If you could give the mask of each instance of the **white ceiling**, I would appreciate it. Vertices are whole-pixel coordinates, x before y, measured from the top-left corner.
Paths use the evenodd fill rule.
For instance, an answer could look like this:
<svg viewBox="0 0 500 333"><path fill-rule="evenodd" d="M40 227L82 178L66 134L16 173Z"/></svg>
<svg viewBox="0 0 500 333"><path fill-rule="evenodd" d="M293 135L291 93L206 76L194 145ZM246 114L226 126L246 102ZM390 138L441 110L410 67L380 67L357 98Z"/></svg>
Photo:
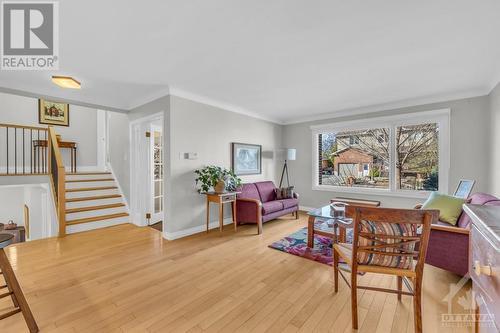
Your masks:
<svg viewBox="0 0 500 333"><path fill-rule="evenodd" d="M60 0L60 70L54 73L37 71L25 72L1 71L0 87L24 91L127 110L169 92L214 104L239 112L248 113L279 122L289 122L332 114L356 112L369 106L412 101L422 102L486 94L500 78L500 0L427 0L423 1L391 0L366 1L358 0L280 0L197 0L106 1L98 0ZM71 75L82 81L82 91L63 90L50 82L51 74Z"/></svg>

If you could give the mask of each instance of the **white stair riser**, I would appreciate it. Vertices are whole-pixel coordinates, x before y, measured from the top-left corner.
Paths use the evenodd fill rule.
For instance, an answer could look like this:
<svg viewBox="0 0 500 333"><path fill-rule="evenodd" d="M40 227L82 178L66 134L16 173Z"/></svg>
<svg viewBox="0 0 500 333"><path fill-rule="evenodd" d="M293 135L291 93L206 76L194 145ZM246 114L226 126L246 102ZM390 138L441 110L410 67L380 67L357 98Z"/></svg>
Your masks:
<svg viewBox="0 0 500 333"><path fill-rule="evenodd" d="M96 190L90 191L70 192L66 192L66 198L78 198L85 197L100 196L105 195L120 194L118 190L119 189L107 189L105 190Z"/></svg>
<svg viewBox="0 0 500 333"><path fill-rule="evenodd" d="M66 174L66 180L75 180L94 179L98 179L113 178L113 175L111 174L101 174L83 175L74 175Z"/></svg>
<svg viewBox="0 0 500 333"><path fill-rule="evenodd" d="M110 181L102 181L88 182L70 183L66 183L66 189L85 188L90 187L94 187L113 186L117 186L116 182L114 180Z"/></svg>
<svg viewBox="0 0 500 333"><path fill-rule="evenodd" d="M123 217L112 219L80 224L67 226L66 231L67 235L72 233L86 231L101 228L107 227L120 224L129 223L130 223L130 216L125 216L127 217Z"/></svg>
<svg viewBox="0 0 500 333"><path fill-rule="evenodd" d="M104 215L119 213L126 213L127 211L125 206L121 206L123 207L119 207L104 209L89 211L74 213L66 213L66 219L67 221L72 220L83 218L94 217Z"/></svg>
<svg viewBox="0 0 500 333"><path fill-rule="evenodd" d="M106 199L94 200L85 201L71 202L67 202L66 204L66 208L70 209L71 208L76 208L92 206L101 205L105 205L117 203L123 203L123 201L121 197L117 198Z"/></svg>

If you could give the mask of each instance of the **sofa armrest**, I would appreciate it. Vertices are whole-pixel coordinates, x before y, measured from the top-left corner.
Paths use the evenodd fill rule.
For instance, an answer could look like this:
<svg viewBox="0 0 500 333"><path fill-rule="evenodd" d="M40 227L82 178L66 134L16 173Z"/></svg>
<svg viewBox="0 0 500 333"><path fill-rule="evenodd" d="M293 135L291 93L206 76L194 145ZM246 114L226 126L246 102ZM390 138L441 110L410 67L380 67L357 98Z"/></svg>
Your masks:
<svg viewBox="0 0 500 333"><path fill-rule="evenodd" d="M434 224L431 225L431 230L435 230L460 234L469 235L470 231L467 229L454 226L449 226Z"/></svg>
<svg viewBox="0 0 500 333"><path fill-rule="evenodd" d="M262 204L260 200L247 198L237 198L236 203L238 211L237 217L239 221L240 215L244 215L245 219L249 219L246 221L241 222L253 222L257 223L258 227L258 234L262 234Z"/></svg>

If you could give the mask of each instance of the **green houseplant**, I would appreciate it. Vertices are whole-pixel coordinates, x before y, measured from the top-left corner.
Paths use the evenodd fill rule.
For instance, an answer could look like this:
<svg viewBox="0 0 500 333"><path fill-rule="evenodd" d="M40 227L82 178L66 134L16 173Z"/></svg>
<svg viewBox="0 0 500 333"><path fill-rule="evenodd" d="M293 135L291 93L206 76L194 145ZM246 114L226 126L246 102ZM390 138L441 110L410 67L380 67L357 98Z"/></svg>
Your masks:
<svg viewBox="0 0 500 333"><path fill-rule="evenodd" d="M217 166L210 165L203 168L195 170L196 178L195 180L198 187L198 192L201 193L207 192L212 189L217 192L234 191L241 185L241 179L234 174L234 172L228 169Z"/></svg>

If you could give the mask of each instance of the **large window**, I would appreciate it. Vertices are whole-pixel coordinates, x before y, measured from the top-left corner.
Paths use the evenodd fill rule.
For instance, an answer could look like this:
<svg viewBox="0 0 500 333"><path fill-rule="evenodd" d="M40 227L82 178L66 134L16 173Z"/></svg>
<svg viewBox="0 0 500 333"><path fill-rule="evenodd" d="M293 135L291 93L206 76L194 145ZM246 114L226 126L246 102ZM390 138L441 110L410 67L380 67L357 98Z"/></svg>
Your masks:
<svg viewBox="0 0 500 333"><path fill-rule="evenodd" d="M340 191L365 192L365 191L382 193L392 192L404 195L413 195L420 192L437 191L447 192L447 171L449 160L449 140L448 135L449 109L398 116L375 118L369 122L361 121L339 123L312 127L314 148L317 153L314 162L313 189Z"/></svg>

